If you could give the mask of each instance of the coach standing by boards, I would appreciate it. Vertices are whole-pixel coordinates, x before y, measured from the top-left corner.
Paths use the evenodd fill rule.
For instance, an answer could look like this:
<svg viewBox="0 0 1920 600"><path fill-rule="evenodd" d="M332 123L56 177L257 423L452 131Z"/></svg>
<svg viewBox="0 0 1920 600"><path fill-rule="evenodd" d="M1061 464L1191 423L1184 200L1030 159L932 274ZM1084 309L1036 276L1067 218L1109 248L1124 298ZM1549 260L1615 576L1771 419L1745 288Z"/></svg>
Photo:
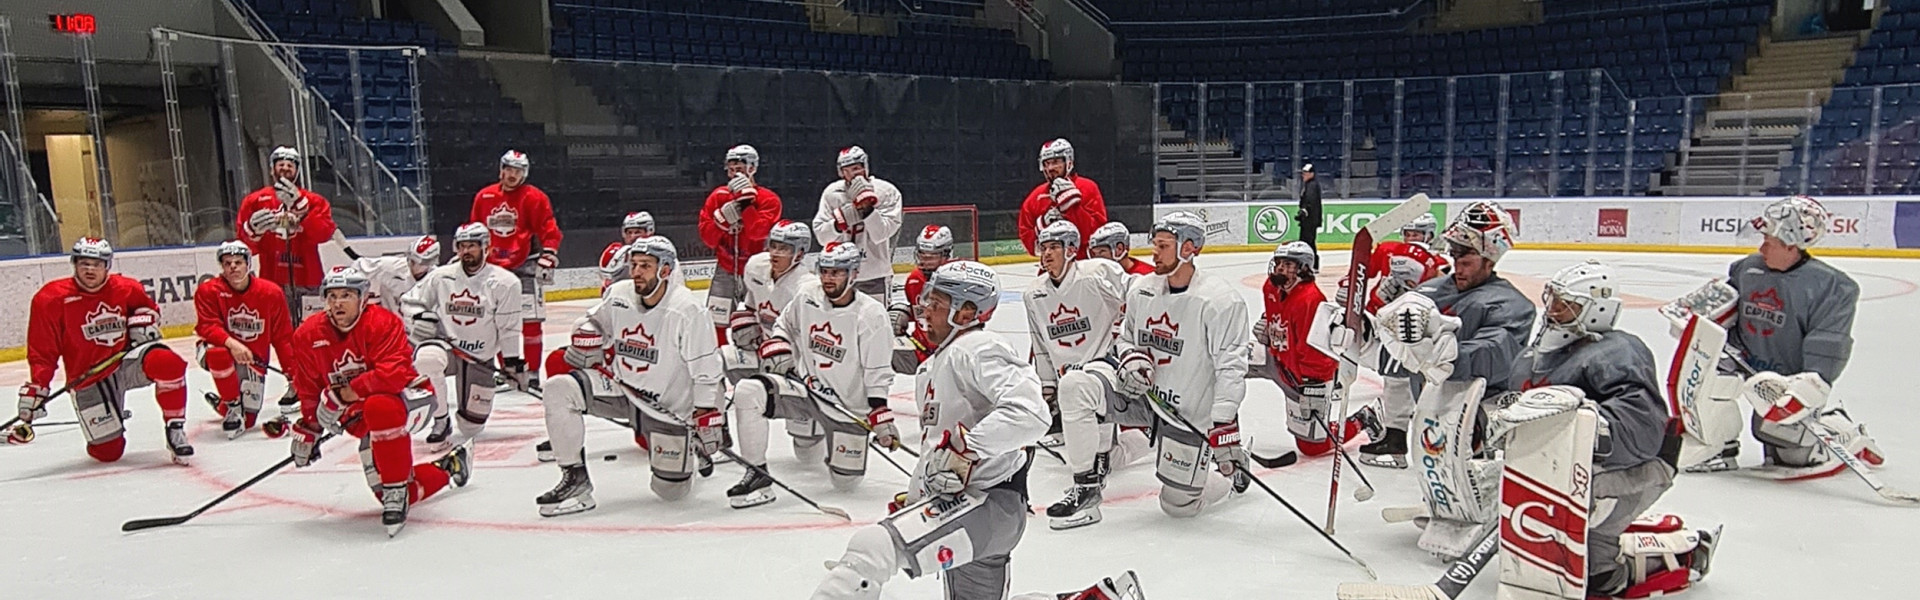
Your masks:
<svg viewBox="0 0 1920 600"><path fill-rule="evenodd" d="M1295 216L1300 232L1299 239L1314 249L1316 257L1318 253L1316 238L1318 229L1322 220L1322 205L1320 188L1312 165L1308 163L1301 168L1301 185L1298 196L1298 209Z"/></svg>

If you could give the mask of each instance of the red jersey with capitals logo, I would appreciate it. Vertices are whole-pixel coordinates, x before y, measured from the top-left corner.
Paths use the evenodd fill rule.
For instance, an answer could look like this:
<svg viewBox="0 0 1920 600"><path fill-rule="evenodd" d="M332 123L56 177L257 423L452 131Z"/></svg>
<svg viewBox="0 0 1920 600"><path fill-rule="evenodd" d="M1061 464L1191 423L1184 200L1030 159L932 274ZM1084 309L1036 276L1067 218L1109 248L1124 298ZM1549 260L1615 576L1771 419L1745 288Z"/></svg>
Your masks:
<svg viewBox="0 0 1920 600"><path fill-rule="evenodd" d="M614 342L613 351L616 358L625 359L618 361L622 369L636 374L647 372L651 367L659 362L659 351L654 336L648 332L644 323L635 322L633 326L622 331L619 338Z"/></svg>
<svg viewBox="0 0 1920 600"><path fill-rule="evenodd" d="M505 192L495 183L482 188L475 196L468 221L484 223L491 233L487 262L511 270L520 268L536 250L535 243L541 248L559 250L562 234L555 220L548 195L531 184L523 184Z"/></svg>
<svg viewBox="0 0 1920 600"><path fill-rule="evenodd" d="M282 288L273 282L257 276L251 277L245 291L236 291L223 277L214 277L201 282L193 296L196 312L195 334L209 345L224 346L229 339L237 339L260 361L271 357L270 350L279 355L283 363L288 360L291 336L294 328Z"/></svg>
<svg viewBox="0 0 1920 600"><path fill-rule="evenodd" d="M1394 276L1396 263L1400 266L1400 270L1419 270L1418 278L1400 287L1401 292L1412 289L1421 283L1439 276L1446 265L1446 258L1433 252L1423 245L1397 241L1381 242L1374 248L1370 256L1368 270L1372 281L1376 282L1368 300L1366 311L1373 314L1393 299L1382 295L1379 291L1392 287L1384 279Z"/></svg>
<svg viewBox="0 0 1920 600"><path fill-rule="evenodd" d="M275 189L270 185L253 192L243 199L237 214L235 231L260 260L259 276L283 285L288 284L304 287L320 286L323 270L318 249L319 244L331 239L337 228L331 213L330 203L322 196L310 190L299 190L308 205L307 211L301 216L297 231L279 232L275 231L259 232L259 237L248 237L249 223L256 212L292 210L279 199Z"/></svg>
<svg viewBox="0 0 1920 600"><path fill-rule="evenodd" d="M303 418L314 419L320 395L323 391L336 386L346 386L361 398L380 394L397 396L418 377L412 362L413 348L399 317L384 308L369 304L352 328L342 331L334 326L325 310L311 315L296 329L290 344L292 364L288 374L300 399Z"/></svg>
<svg viewBox="0 0 1920 600"><path fill-rule="evenodd" d="M1086 258L1087 238L1099 227L1108 221L1108 212L1100 189L1097 183L1074 172L1069 178L1081 194L1081 201L1062 215L1064 219L1073 223L1081 232L1081 241L1077 258ZM1022 202L1018 212L1018 235L1029 255L1037 256L1036 241L1040 226L1038 220L1054 207L1051 192L1052 183L1049 179L1038 184Z"/></svg>
<svg viewBox="0 0 1920 600"><path fill-rule="evenodd" d="M147 294L139 282L119 274L110 274L99 290L85 293L72 277L50 281L33 296L30 306L26 344L31 382L45 386L51 384L57 366L64 366L68 383L126 346L126 317L140 309L152 310L157 318L159 307Z"/></svg>
<svg viewBox="0 0 1920 600"><path fill-rule="evenodd" d="M809 352L822 359L818 366L823 369L831 368L832 363L844 362L847 349L844 343L844 337L840 334L835 332L831 322L822 322L809 327L808 344Z"/></svg>
<svg viewBox="0 0 1920 600"><path fill-rule="evenodd" d="M1303 282L1284 292L1269 281L1263 283L1264 315L1272 344L1267 350L1278 366L1281 376L1289 378L1293 384L1330 381L1335 375L1337 364L1334 359L1308 345L1306 341L1319 305L1326 301L1323 293L1313 282Z"/></svg>

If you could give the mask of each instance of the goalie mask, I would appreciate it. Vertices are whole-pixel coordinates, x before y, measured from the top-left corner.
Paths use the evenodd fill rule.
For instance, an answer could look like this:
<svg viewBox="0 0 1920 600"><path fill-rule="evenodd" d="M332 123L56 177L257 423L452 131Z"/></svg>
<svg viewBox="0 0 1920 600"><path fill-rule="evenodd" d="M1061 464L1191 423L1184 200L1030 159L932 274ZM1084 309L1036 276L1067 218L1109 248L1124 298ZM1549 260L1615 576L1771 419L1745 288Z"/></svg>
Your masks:
<svg viewBox="0 0 1920 600"><path fill-rule="evenodd" d="M1829 214L1819 202L1809 196L1799 195L1781 199L1768 206L1760 215L1750 221L1750 226L1761 233L1778 239L1781 243L1798 248L1811 247L1820 241L1828 228Z"/></svg>
<svg viewBox="0 0 1920 600"><path fill-rule="evenodd" d="M1552 352L1565 347L1580 339L1598 339L1602 333L1612 330L1623 306L1615 290L1616 277L1612 269L1596 261L1566 267L1559 271L1544 287L1542 294L1542 327L1535 346L1542 352ZM1555 312L1570 309L1574 312L1565 323L1555 317Z"/></svg>
<svg viewBox="0 0 1920 600"><path fill-rule="evenodd" d="M1512 247L1518 231L1507 211L1491 201L1480 201L1468 206L1449 223L1443 235L1450 248L1457 247L1481 256L1495 263Z"/></svg>

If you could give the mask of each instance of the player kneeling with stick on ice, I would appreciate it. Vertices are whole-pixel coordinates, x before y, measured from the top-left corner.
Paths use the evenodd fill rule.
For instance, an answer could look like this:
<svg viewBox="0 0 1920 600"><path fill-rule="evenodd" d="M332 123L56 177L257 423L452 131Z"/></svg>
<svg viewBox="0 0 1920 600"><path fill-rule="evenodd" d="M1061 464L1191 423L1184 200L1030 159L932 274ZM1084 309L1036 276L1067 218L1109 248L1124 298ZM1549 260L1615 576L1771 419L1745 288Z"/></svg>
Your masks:
<svg viewBox="0 0 1920 600"><path fill-rule="evenodd" d="M199 362L214 379L216 391L207 393L206 399L223 418L222 428L230 440L236 438L254 426L263 405L265 378L269 359L277 355L284 371L292 356L290 341L294 326L290 318L282 287L251 272L252 251L245 243L236 240L223 243L215 250L221 276L207 279L196 290L193 298L196 309Z"/></svg>
<svg viewBox="0 0 1920 600"><path fill-rule="evenodd" d="M526 393L532 380L522 344L522 286L514 273L485 261L491 236L483 222L461 225L454 233L455 262L435 268L399 300L400 311L416 349L413 360L416 371L436 384L432 431L426 440L430 449L437 452L473 439L484 428L493 407L495 368L489 364L497 355L514 388ZM454 433L449 412L457 412L458 434ZM458 411L451 411L450 394L457 400ZM451 385L444 377L453 377Z"/></svg>
<svg viewBox="0 0 1920 600"><path fill-rule="evenodd" d="M1336 359L1306 343L1317 313L1327 300L1314 282L1318 268L1318 255L1306 242L1293 241L1278 246L1270 257L1268 275L1262 290L1265 309L1252 331L1255 342L1250 358L1248 376L1269 379L1278 385L1286 398L1289 430L1301 455L1308 457L1324 456L1337 451L1328 433L1336 426L1342 427L1341 440L1352 440L1364 429L1373 441L1382 437L1376 409L1369 404L1337 425L1329 421L1334 411L1331 400L1340 396Z"/></svg>
<svg viewBox="0 0 1920 600"><path fill-rule="evenodd" d="M418 376L412 364L412 350L400 319L386 309L367 304L368 279L356 270L341 266L322 279L323 310L307 318L295 331L292 346L298 355L289 376L301 402L301 418L293 425L291 454L297 467L305 467L320 459L319 441L324 432L344 433L361 438L359 452L368 483L382 503L382 522L390 536L398 533L405 523L410 505L430 497L450 483L464 487L469 475L469 455L463 445L432 464L413 465L411 434L423 431L431 420L434 393L431 381Z"/></svg>
<svg viewBox="0 0 1920 600"><path fill-rule="evenodd" d="M632 278L612 284L576 324L562 362L571 372L552 374L543 386L547 431L563 477L554 489L537 497L540 515L549 517L586 511L596 507L585 461L585 414L629 424L650 452L651 488L662 500L678 500L690 493L695 471L710 472L708 455L727 445L724 414L718 406L723 378L713 330L706 328L705 307L685 288L668 281L678 265L674 243L663 235L640 238L627 250Z"/></svg>

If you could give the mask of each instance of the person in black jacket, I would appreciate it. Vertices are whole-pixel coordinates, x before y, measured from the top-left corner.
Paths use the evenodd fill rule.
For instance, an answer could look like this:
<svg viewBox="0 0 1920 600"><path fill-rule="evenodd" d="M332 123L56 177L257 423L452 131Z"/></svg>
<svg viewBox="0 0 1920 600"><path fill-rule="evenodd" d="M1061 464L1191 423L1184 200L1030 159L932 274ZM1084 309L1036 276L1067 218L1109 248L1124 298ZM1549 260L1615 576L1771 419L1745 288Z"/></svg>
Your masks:
<svg viewBox="0 0 1920 600"><path fill-rule="evenodd" d="M1299 239L1314 249L1317 257L1316 235L1323 218L1320 188L1312 164L1305 164L1301 170L1301 185L1298 197L1299 206L1295 218L1299 225L1300 235Z"/></svg>

